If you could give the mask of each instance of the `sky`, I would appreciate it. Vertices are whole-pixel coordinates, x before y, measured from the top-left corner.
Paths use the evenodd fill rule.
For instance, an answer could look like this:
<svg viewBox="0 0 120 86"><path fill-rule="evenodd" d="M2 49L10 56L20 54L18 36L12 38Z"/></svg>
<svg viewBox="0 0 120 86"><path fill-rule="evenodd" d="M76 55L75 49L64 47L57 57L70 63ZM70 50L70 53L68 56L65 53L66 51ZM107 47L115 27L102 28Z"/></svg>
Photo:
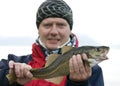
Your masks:
<svg viewBox="0 0 120 86"><path fill-rule="evenodd" d="M118 0L65 0L70 6L72 8L73 12L73 17L74 21L73 30L72 30L79 38L81 44L88 44L95 45L93 44L100 45L106 45L118 48L120 48L120 41L119 37L120 21L120 1ZM35 22L36 18L36 13L39 6L41 2L45 1L43 0L0 0L0 23L0 45L28 45L26 44L31 45L32 42L36 39L38 35L36 26ZM20 40L25 40L23 43L23 41ZM27 42L26 39L27 39L28 39ZM15 41L16 39L17 41L17 42Z"/></svg>
<svg viewBox="0 0 120 86"><path fill-rule="evenodd" d="M120 54L119 56L120 48L120 30L119 32L120 26L120 0L65 0L70 6L71 7L73 11L73 15L74 23L72 32L76 34L78 37L81 46L82 45L105 45L110 47L109 60L104 62L100 64L103 69L105 78L105 86L119 86L120 79L118 75L120 75L120 71L119 64L120 66L119 60ZM0 0L0 53L1 51L0 57L4 57L8 53L14 53L18 55L27 53L31 52L31 45L36 39L38 35L36 24L36 13L39 6L44 0ZM110 71L113 70L115 71Z"/></svg>

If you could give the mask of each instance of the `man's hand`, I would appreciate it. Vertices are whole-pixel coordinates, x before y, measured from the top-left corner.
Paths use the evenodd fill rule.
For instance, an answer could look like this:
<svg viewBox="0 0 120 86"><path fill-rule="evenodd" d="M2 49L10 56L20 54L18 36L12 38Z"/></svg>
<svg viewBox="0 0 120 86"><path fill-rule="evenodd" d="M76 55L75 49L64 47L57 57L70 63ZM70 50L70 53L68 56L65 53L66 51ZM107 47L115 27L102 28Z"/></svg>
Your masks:
<svg viewBox="0 0 120 86"><path fill-rule="evenodd" d="M84 54L79 55L81 54L73 55L73 56L69 61L70 73L70 77L69 75L70 80L76 81L77 82L87 80L91 75L91 67L89 65L86 61L88 60L87 55L83 53Z"/></svg>
<svg viewBox="0 0 120 86"><path fill-rule="evenodd" d="M30 72L29 70L31 69L31 66L28 65L24 63L17 63L13 61L10 61L9 64L9 68L10 68L9 72L11 72L12 68L13 69L15 73L17 78L16 82L22 85L23 85L29 82L29 80L30 82L33 76Z"/></svg>

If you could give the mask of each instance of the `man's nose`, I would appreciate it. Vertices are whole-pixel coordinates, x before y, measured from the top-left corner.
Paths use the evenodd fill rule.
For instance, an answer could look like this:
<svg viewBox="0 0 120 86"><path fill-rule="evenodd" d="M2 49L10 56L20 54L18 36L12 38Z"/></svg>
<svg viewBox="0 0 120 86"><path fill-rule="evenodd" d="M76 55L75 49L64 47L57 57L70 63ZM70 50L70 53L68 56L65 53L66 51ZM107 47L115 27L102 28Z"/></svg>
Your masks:
<svg viewBox="0 0 120 86"><path fill-rule="evenodd" d="M53 25L50 32L53 34L57 34L58 33L58 29L56 25Z"/></svg>

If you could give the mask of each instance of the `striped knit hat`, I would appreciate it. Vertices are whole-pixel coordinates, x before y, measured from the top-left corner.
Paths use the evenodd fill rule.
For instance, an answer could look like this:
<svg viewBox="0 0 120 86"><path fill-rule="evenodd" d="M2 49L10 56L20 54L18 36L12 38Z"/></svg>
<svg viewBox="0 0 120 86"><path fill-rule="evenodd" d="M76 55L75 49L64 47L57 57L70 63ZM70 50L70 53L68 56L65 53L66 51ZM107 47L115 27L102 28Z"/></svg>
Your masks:
<svg viewBox="0 0 120 86"><path fill-rule="evenodd" d="M43 2L38 9L36 17L36 24L38 29L39 27L39 25L43 19L50 17L55 17L62 18L66 20L67 20L67 21L69 25L71 30L72 30L73 22L73 16L71 8L69 7L67 3L62 0L47 0Z"/></svg>

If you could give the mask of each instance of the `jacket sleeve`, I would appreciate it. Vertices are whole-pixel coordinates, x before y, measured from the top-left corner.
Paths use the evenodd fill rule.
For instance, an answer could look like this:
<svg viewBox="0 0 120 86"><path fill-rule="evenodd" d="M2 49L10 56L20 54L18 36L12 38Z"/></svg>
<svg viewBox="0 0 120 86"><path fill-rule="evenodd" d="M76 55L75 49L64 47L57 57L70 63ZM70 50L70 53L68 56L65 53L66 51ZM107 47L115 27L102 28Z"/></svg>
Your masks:
<svg viewBox="0 0 120 86"><path fill-rule="evenodd" d="M8 63L11 59L12 60L16 62L22 62L27 63L30 59L30 55L22 56L19 57L12 54L9 54L8 57L7 61L6 59L2 59L0 62L0 86L22 86L20 85L16 83L15 83L11 85L9 83L8 78L7 80L6 76L9 72L9 68Z"/></svg>
<svg viewBox="0 0 120 86"><path fill-rule="evenodd" d="M90 81L91 86L104 86L103 72L100 66L97 65L93 67L92 70L92 75L89 80L89 83Z"/></svg>
<svg viewBox="0 0 120 86"><path fill-rule="evenodd" d="M1 60L0 63L0 86L7 86L8 81L7 80L5 76L6 76L7 73L8 75L8 66L7 62L8 64L7 60Z"/></svg>
<svg viewBox="0 0 120 86"><path fill-rule="evenodd" d="M92 70L92 75L91 76L88 80L79 82L75 82L70 80L68 76L66 86L104 86L103 76L101 67L97 65L93 67Z"/></svg>
<svg viewBox="0 0 120 86"><path fill-rule="evenodd" d="M6 77L6 76L9 72L8 64L8 60L1 59L3 60L0 61L0 86L21 86L19 84L15 83L11 85L9 85L9 82L7 78Z"/></svg>

